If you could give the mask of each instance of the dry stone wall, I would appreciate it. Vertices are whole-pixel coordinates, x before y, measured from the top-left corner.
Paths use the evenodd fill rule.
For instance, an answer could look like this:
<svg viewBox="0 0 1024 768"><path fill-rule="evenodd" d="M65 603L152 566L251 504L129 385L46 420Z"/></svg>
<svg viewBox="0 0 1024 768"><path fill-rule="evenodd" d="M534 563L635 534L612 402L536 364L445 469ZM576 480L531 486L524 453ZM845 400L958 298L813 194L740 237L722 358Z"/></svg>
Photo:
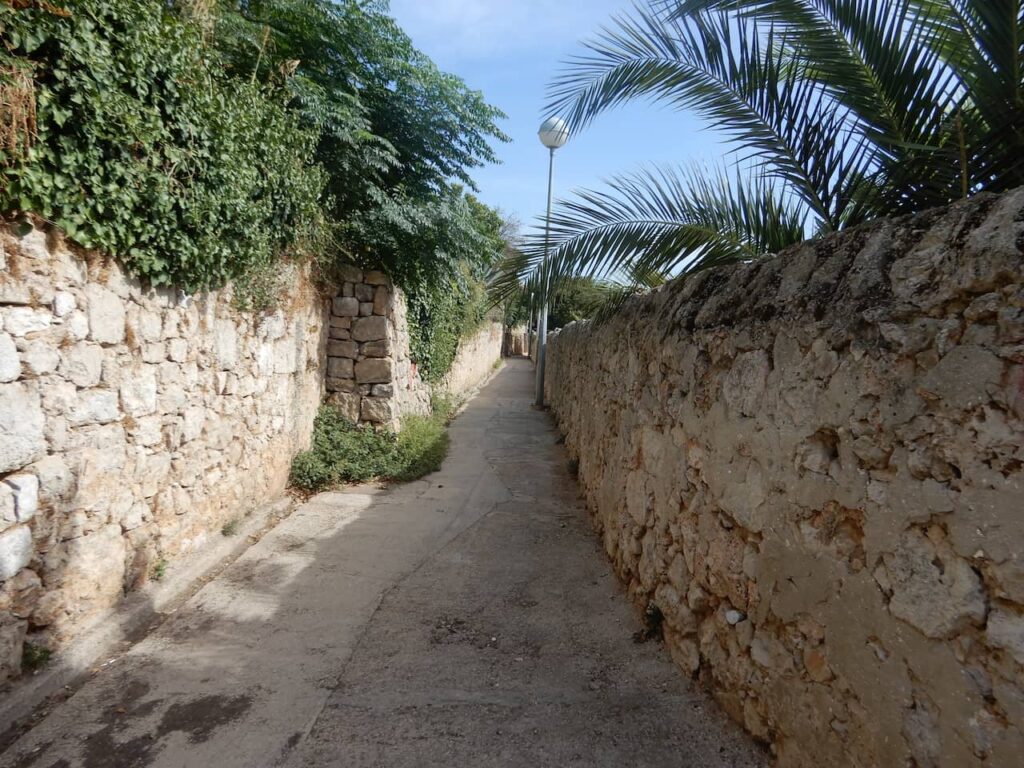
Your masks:
<svg viewBox="0 0 1024 768"><path fill-rule="evenodd" d="M17 673L25 637L60 644L118 602L124 593L145 581L158 561L198 546L228 522L285 488L292 454L306 446L323 389L322 369L324 305L303 275L296 273L290 307L265 316L236 313L229 290L188 297L171 290L144 290L112 261L74 255L55 234L36 230L21 239L4 230L0 232L0 682Z"/></svg>
<svg viewBox="0 0 1024 768"><path fill-rule="evenodd" d="M504 340L504 330L501 322L489 321L481 329L471 336L461 341L451 369L441 382L441 387L446 391L458 397L470 392L480 385L492 372L496 363L501 360Z"/></svg>
<svg viewBox="0 0 1024 768"><path fill-rule="evenodd" d="M899 220L884 221L791 249L770 260L702 273L631 301L605 325L574 324L552 337L548 353L549 401L564 432L605 549L640 606L661 612L666 643L678 665L707 683L730 714L775 749L781 766L1018 766L1024 749L1024 190Z"/></svg>
<svg viewBox="0 0 1024 768"><path fill-rule="evenodd" d="M332 301L328 329L326 383L329 400L340 408L347 418L356 423L397 429L404 415L429 413L430 389L421 380L409 355L409 335L404 297L384 273L373 271L364 272L352 265L341 269L339 295Z"/></svg>

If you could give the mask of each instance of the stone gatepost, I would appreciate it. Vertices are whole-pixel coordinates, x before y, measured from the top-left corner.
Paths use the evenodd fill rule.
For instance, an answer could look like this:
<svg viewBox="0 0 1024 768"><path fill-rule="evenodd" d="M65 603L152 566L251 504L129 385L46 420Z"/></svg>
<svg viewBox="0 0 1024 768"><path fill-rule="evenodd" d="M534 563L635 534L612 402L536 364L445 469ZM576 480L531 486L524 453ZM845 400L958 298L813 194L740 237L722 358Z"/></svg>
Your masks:
<svg viewBox="0 0 1024 768"><path fill-rule="evenodd" d="M409 358L409 341L403 296L386 275L377 271L364 272L353 265L342 268L340 294L333 299L328 327L326 386L329 402L339 407L347 418L356 423L397 428L400 418L408 413L429 413L429 391L416 372L416 368Z"/></svg>

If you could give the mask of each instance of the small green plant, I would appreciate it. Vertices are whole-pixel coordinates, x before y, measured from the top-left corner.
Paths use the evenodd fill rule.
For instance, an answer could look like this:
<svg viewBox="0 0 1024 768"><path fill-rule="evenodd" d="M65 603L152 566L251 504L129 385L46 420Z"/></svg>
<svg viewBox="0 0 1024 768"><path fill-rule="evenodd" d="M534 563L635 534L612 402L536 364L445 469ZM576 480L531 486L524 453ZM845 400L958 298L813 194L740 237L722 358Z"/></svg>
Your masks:
<svg viewBox="0 0 1024 768"><path fill-rule="evenodd" d="M150 576L153 581L161 581L165 576L169 563L166 559L161 558L153 565Z"/></svg>
<svg viewBox="0 0 1024 768"><path fill-rule="evenodd" d="M503 364L503 359L499 357L493 362L492 366L492 370L497 370L501 368Z"/></svg>
<svg viewBox="0 0 1024 768"><path fill-rule="evenodd" d="M224 524L221 530L223 536L229 537L238 533L240 525L240 520L236 518Z"/></svg>
<svg viewBox="0 0 1024 768"><path fill-rule="evenodd" d="M291 480L293 486L306 491L316 491L344 482L363 482L376 478L388 480L409 481L423 476L439 468L447 452L449 441L445 426L452 411L450 398L435 400L434 413L428 417L409 417L404 420L400 433L357 426L343 416L337 408L329 404L322 406L315 422L311 448L297 455L292 463Z"/></svg>
<svg viewBox="0 0 1024 768"><path fill-rule="evenodd" d="M23 645L22 664L22 670L27 673L33 673L45 667L49 662L52 656L52 650L46 647L27 642Z"/></svg>

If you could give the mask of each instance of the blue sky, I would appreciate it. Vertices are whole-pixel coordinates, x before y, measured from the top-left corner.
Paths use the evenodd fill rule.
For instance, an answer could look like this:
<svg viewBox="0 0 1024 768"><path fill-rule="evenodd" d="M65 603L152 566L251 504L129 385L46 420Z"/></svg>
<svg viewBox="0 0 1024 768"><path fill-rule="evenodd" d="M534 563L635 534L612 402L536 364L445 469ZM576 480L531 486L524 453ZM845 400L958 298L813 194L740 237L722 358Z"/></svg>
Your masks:
<svg viewBox="0 0 1024 768"><path fill-rule="evenodd" d="M475 175L483 201L517 217L527 227L543 212L546 192L547 152L535 136L542 116L546 87L566 58L581 51L580 41L595 34L617 14L631 7L627 0L391 0L392 13L419 48L430 56L442 69L457 74L510 116L501 126L513 141L497 148L503 164L478 170ZM645 104L633 104L607 114L568 143L556 156L555 195L565 197L572 188L601 186L602 180L613 174L656 164L714 163L724 154L716 137L694 115Z"/></svg>

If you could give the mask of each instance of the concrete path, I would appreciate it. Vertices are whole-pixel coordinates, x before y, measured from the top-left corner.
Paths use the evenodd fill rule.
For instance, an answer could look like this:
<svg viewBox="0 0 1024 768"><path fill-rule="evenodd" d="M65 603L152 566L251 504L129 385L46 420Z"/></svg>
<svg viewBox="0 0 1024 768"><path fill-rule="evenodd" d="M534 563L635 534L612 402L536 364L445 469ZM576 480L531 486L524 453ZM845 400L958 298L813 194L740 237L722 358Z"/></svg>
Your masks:
<svg viewBox="0 0 1024 768"><path fill-rule="evenodd" d="M532 369L527 361L511 361L452 424L453 449L442 470L416 483L380 492L363 488L319 495L303 506L202 589L159 629L106 669L0 756L0 766L220 768L360 766L763 766L769 761L758 748L673 666L659 643L634 644L637 621L592 534L547 415L531 409Z"/></svg>

